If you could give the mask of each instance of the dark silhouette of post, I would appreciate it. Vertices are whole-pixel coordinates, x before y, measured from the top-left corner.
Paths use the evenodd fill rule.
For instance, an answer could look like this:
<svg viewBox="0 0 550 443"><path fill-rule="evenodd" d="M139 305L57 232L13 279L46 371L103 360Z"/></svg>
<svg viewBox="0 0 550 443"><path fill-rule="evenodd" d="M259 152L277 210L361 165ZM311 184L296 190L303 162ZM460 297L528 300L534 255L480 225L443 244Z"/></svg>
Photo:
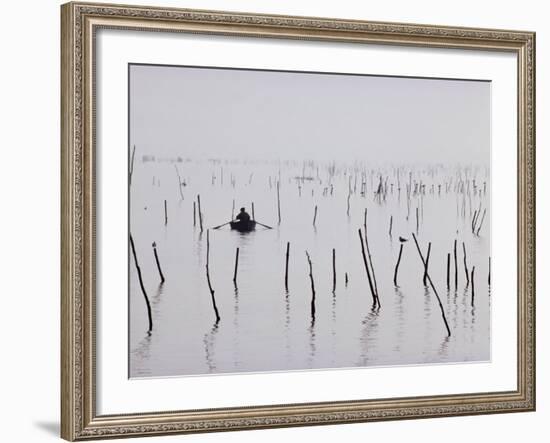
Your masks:
<svg viewBox="0 0 550 443"><path fill-rule="evenodd" d="M165 224L166 226L168 221L167 212L167 202L168 201L164 200L164 210L165 220Z"/></svg>
<svg viewBox="0 0 550 443"><path fill-rule="evenodd" d="M335 250L333 247L332 252L332 261L333 279L333 287L332 291L335 292L336 286L336 257Z"/></svg>
<svg viewBox="0 0 550 443"><path fill-rule="evenodd" d="M154 251L154 255L157 267L161 280L161 284L165 282L165 279L163 274L158 256L156 245L156 242L153 242L152 245Z"/></svg>
<svg viewBox="0 0 550 443"><path fill-rule="evenodd" d="M447 321L443 306L441 300L433 283L429 274L428 272L427 277L428 281L438 301L442 317L449 337L450 335L451 337L451 332ZM412 235L418 252L422 261L425 267L425 261L417 241L415 234L413 233Z"/></svg>
<svg viewBox="0 0 550 443"><path fill-rule="evenodd" d="M314 324L315 320L315 311L316 313L315 304L315 299L316 295L314 281L312 270L312 263L308 252L306 250L306 255L309 267L309 275L312 293L311 304L311 321L312 325Z"/></svg>
<svg viewBox="0 0 550 443"><path fill-rule="evenodd" d="M137 146L133 145L133 149L130 162L129 175L129 185L131 186L133 172L134 166L134 162L136 147ZM154 181L154 176L153 179Z"/></svg>
<svg viewBox="0 0 550 443"><path fill-rule="evenodd" d="M491 258L489 255L488 262L488 284L490 287L491 283Z"/></svg>
<svg viewBox="0 0 550 443"><path fill-rule="evenodd" d="M141 270L139 266L134 243L132 236L130 234L130 242L138 277L139 282L142 293L145 299L146 304L147 308L149 325L148 332L151 332L153 328L152 317L151 306L144 285Z"/></svg>
<svg viewBox="0 0 550 443"><path fill-rule="evenodd" d="M251 202L251 208L252 216L252 220L255 220L255 213L254 202Z"/></svg>
<svg viewBox="0 0 550 443"><path fill-rule="evenodd" d="M364 221L365 241L366 249L368 257L369 264L372 275L372 279L374 284L374 288L376 296L376 301L379 308L381 307L379 297L377 285L377 280L376 280L374 268L368 240L367 219L367 208L365 208L364 215Z"/></svg>
<svg viewBox="0 0 550 443"><path fill-rule="evenodd" d="M473 308L474 304L475 292L474 278L475 266L473 266L471 272L471 305Z"/></svg>
<svg viewBox="0 0 550 443"><path fill-rule="evenodd" d="M481 221L478 228L477 227L476 235L479 236L479 233L483 225L484 220L486 215L486 209L484 209L482 216Z"/></svg>
<svg viewBox="0 0 550 443"><path fill-rule="evenodd" d="M431 242L429 242L427 252L425 263L424 273L423 278L423 282L424 286L427 286L427 281L428 271L429 261L431 249Z"/></svg>
<svg viewBox="0 0 550 443"><path fill-rule="evenodd" d="M452 254L448 253L447 256L447 269L446 278L447 288L449 291L450 287L450 255Z"/></svg>
<svg viewBox="0 0 550 443"><path fill-rule="evenodd" d="M211 299L216 319L216 325L220 320L219 312L218 310L215 298L215 292L211 284L209 269L209 251L210 247L209 238L209 230L207 230L207 243L206 266L206 273L208 286L211 294ZM200 204L199 203L199 208L200 208ZM200 209L199 210L199 215L200 213Z"/></svg>
<svg viewBox="0 0 550 443"><path fill-rule="evenodd" d="M457 256L457 241L455 238L454 243L454 274L455 290L456 292L458 285L458 275Z"/></svg>
<svg viewBox="0 0 550 443"><path fill-rule="evenodd" d="M289 260L290 242L287 242L286 250L285 267L285 288L287 292L288 290L288 274Z"/></svg>
<svg viewBox="0 0 550 443"><path fill-rule="evenodd" d="M316 204L314 211L313 224L314 227L316 223L316 221L318 208Z"/></svg>
<svg viewBox="0 0 550 443"><path fill-rule="evenodd" d="M467 258L465 244L466 243L462 242L463 250L463 257L464 267L466 279L466 286L468 286L470 281L467 264Z"/></svg>
<svg viewBox="0 0 550 443"><path fill-rule="evenodd" d="M397 262L395 268L394 273L394 277L393 281L395 286L398 286L397 279L398 274L398 270L400 263L402 255L403 249L404 244L401 241L400 246L400 248Z"/></svg>
<svg viewBox="0 0 550 443"><path fill-rule="evenodd" d="M367 275L369 286L373 300L373 306L374 308L377 304L377 299L372 280L365 250L361 229L358 229L359 237L360 239L361 249L363 260Z"/></svg>
<svg viewBox="0 0 550 443"><path fill-rule="evenodd" d="M389 235L391 239L392 236L392 229L393 219L393 215L390 216L389 231Z"/></svg>
<svg viewBox="0 0 550 443"><path fill-rule="evenodd" d="M236 250L235 262L234 271L233 281L235 284L236 286L237 278L238 267L239 257L239 247L237 247Z"/></svg>
<svg viewBox="0 0 550 443"><path fill-rule="evenodd" d="M200 230L202 234L203 231L203 220L201 206L200 195L197 195L197 201L198 211Z"/></svg>

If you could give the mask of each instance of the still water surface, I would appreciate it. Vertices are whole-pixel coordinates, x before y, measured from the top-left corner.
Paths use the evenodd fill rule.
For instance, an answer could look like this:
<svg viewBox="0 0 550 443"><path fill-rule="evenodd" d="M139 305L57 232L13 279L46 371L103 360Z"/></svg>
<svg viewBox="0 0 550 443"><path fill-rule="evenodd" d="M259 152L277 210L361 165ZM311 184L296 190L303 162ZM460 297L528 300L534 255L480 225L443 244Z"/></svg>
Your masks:
<svg viewBox="0 0 550 443"><path fill-rule="evenodd" d="M147 334L147 312L132 255L130 259L129 292L130 326L129 335L130 377L141 377L437 363L485 361L490 359L490 288L488 281L490 246L489 182L486 168L430 167L371 168L355 165L304 164L299 162L265 163L196 160L144 162L136 157L131 188L130 228L152 309L153 331ZM206 278L206 230L230 220L234 199L236 212L243 205L249 212L253 201L256 220L274 227L244 234L228 229L210 230L210 275L221 319L217 325ZM381 306L374 311L357 231L364 225L364 209L368 207L368 236ZM430 274L442 302L452 334L448 338L434 291L423 284L423 266L410 233L416 232L416 208L419 215L417 237L424 256L431 241ZM316 294L314 323L311 317L311 288L305 250L311 255ZM471 304L471 284L467 286L463 260L462 241L465 245L469 273L474 265L475 299ZM471 219L480 206L487 211L479 236L472 234ZM400 246L399 236L406 237L396 287L393 283L394 269ZM194 225L193 203L200 193L204 228L201 234L198 214ZM454 288L453 240L458 239L458 288ZM289 284L286 292L284 281L286 242L290 242ZM166 281L161 285L151 243L155 242ZM232 284L236 247L240 250L237 285ZM386 189L386 199L374 197L382 175ZM336 250L336 290L332 289L332 249ZM451 289L446 286L447 253L451 253ZM278 219L276 182L280 182L281 223ZM457 187L459 178L469 185L462 194ZM424 192L414 193L414 182L425 185ZM177 169L184 184L179 193ZM406 198L408 183L412 185L410 199ZM319 208L314 227L313 222L315 205ZM167 203L167 224L164 215L164 199ZM392 216L392 236L388 235Z"/></svg>

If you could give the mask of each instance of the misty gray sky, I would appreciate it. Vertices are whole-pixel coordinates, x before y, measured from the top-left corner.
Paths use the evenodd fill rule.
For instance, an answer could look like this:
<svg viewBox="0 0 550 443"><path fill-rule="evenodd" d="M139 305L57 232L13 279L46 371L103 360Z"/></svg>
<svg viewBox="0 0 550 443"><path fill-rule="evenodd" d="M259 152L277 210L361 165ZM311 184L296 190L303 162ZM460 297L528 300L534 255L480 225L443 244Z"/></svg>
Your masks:
<svg viewBox="0 0 550 443"><path fill-rule="evenodd" d="M130 145L137 144L140 154L153 154L158 157L177 156L196 158L283 159L301 159L386 162L435 162L490 163L490 82L471 81L278 72L130 65Z"/></svg>

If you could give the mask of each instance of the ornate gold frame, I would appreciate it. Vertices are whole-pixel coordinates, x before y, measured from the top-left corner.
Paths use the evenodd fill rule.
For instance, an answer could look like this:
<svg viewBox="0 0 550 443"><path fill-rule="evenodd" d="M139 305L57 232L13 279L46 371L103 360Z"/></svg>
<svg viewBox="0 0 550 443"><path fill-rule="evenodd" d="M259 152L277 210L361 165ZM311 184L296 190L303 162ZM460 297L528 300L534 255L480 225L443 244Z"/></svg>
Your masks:
<svg viewBox="0 0 550 443"><path fill-rule="evenodd" d="M509 31L282 16L98 4L68 3L61 7L62 36L61 41L62 111L61 208L61 297L61 436L70 441L87 439L326 424L523 411L533 411L535 407L535 34L531 32ZM95 411L94 334L95 259L94 84L94 32L105 27L122 29L215 34L313 40L507 51L517 55L518 65L518 337L518 378L516 391L376 400L349 401L137 414L98 416Z"/></svg>

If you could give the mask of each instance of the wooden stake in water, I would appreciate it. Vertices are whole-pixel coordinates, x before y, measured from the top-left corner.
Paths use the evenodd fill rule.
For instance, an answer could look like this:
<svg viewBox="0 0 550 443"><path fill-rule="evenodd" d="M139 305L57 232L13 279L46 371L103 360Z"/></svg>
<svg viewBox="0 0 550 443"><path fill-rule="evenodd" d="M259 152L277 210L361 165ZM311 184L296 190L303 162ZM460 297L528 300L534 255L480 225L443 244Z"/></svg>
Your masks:
<svg viewBox="0 0 550 443"><path fill-rule="evenodd" d="M429 242L427 252L425 263L424 273L423 278L423 282L424 286L427 286L427 282L428 270L429 261L431 249L431 242Z"/></svg>
<svg viewBox="0 0 550 443"><path fill-rule="evenodd" d="M333 247L332 252L332 260L333 278L333 287L332 291L335 292L336 288L336 257L335 250Z"/></svg>
<svg viewBox="0 0 550 443"><path fill-rule="evenodd" d="M471 305L473 308L474 304L475 292L474 278L475 266L472 267L471 276Z"/></svg>
<svg viewBox="0 0 550 443"><path fill-rule="evenodd" d="M255 215L254 202L251 203L252 221L253 220L255 220Z"/></svg>
<svg viewBox="0 0 550 443"><path fill-rule="evenodd" d="M490 287L491 283L491 257L489 257L488 260L488 284Z"/></svg>
<svg viewBox="0 0 550 443"><path fill-rule="evenodd" d="M306 255L309 267L309 274L311 286L312 293L311 304L311 317L312 325L314 324L315 320L315 311L316 313L315 304L315 299L316 295L314 281L312 270L312 263L308 252L306 250Z"/></svg>
<svg viewBox="0 0 550 443"><path fill-rule="evenodd" d="M218 310L215 298L215 292L211 284L209 269L209 251L210 247L209 238L209 230L207 230L207 242L206 265L206 273L208 286L211 294L211 298L216 319L216 325L220 320L219 312ZM199 209L199 213L200 215L200 211Z"/></svg>
<svg viewBox="0 0 550 443"><path fill-rule="evenodd" d="M374 268L368 240L367 219L367 208L365 208L364 215L364 223L365 239L365 243L370 267L376 295L376 300L379 309L381 307L377 285L377 280L376 280Z"/></svg>
<svg viewBox="0 0 550 443"><path fill-rule="evenodd" d="M164 200L164 209L165 221L165 225L167 225L168 218L167 215L167 202L168 201Z"/></svg>
<svg viewBox="0 0 550 443"><path fill-rule="evenodd" d="M360 239L361 249L363 260L367 275L369 286L373 300L373 306L374 308L377 304L377 299L372 280L369 267L364 245L362 233L361 229L358 229L359 237Z"/></svg>
<svg viewBox="0 0 550 443"><path fill-rule="evenodd" d="M235 199L233 199L232 206L231 216L230 220L234 220L235 218Z"/></svg>
<svg viewBox="0 0 550 443"><path fill-rule="evenodd" d="M398 274L398 270L400 263L402 255L404 244L402 241L400 244L400 248L397 262L395 267L394 274L394 278L393 280L396 287L398 286L397 279Z"/></svg>
<svg viewBox="0 0 550 443"><path fill-rule="evenodd" d="M348 274L349 273L345 272L345 286L347 287L349 281Z"/></svg>
<svg viewBox="0 0 550 443"><path fill-rule="evenodd" d="M466 286L468 286L470 281L469 272L468 274L467 259L465 245L464 241L463 243L462 241L463 251L463 257L464 265L466 280Z"/></svg>
<svg viewBox="0 0 550 443"><path fill-rule="evenodd" d="M458 284L458 276L457 257L457 241L455 238L454 243L454 273L455 279L454 277L455 287L455 291L457 290Z"/></svg>
<svg viewBox="0 0 550 443"><path fill-rule="evenodd" d="M136 147L134 144L130 162L129 175L129 185L131 185L132 178L134 166L134 162ZM154 176L153 178L153 183L154 181Z"/></svg>
<svg viewBox="0 0 550 443"><path fill-rule="evenodd" d="M484 209L480 224L479 225L478 229L477 227L476 235L479 236L479 233L483 225L484 220L486 215L486 209Z"/></svg>
<svg viewBox="0 0 550 443"><path fill-rule="evenodd" d="M286 250L285 269L285 288L288 293L288 276L289 260L290 242L287 242Z"/></svg>
<svg viewBox="0 0 550 443"><path fill-rule="evenodd" d="M153 242L152 245L154 251L154 255L157 267L161 279L161 283L162 285L165 281L164 275L163 274L158 256L156 245L156 242Z"/></svg>
<svg viewBox="0 0 550 443"><path fill-rule="evenodd" d="M235 284L236 286L237 278L238 267L239 257L239 247L237 247L236 250L235 262L234 271L233 281Z"/></svg>
<svg viewBox="0 0 550 443"><path fill-rule="evenodd" d="M389 235L391 239L392 236L392 229L393 219L393 215L391 215L390 218L389 231Z"/></svg>
<svg viewBox="0 0 550 443"><path fill-rule="evenodd" d="M313 226L315 226L316 222L318 208L317 205L316 205L314 209Z"/></svg>
<svg viewBox="0 0 550 443"><path fill-rule="evenodd" d="M147 308L149 325L148 332L151 332L153 328L152 317L151 306L144 285L141 271L136 254L134 242L132 237L130 234L130 242L135 264L142 293L145 299L146 304Z"/></svg>
<svg viewBox="0 0 550 443"><path fill-rule="evenodd" d="M428 272L427 277L428 281L438 301L442 317L449 337L451 336L451 332L449 327L441 300L433 283L429 274ZM413 233L412 235L418 252L422 261L423 265L426 266L425 261L417 241L415 234Z"/></svg>
<svg viewBox="0 0 550 443"><path fill-rule="evenodd" d="M183 199L184 201L184 197L182 191L182 182L177 166L174 164L175 169L177 174L178 182L178 190L182 201Z"/></svg>
<svg viewBox="0 0 550 443"><path fill-rule="evenodd" d="M203 219L202 215L201 204L200 195L197 195L197 200L198 210L199 222L201 234L203 231Z"/></svg>

